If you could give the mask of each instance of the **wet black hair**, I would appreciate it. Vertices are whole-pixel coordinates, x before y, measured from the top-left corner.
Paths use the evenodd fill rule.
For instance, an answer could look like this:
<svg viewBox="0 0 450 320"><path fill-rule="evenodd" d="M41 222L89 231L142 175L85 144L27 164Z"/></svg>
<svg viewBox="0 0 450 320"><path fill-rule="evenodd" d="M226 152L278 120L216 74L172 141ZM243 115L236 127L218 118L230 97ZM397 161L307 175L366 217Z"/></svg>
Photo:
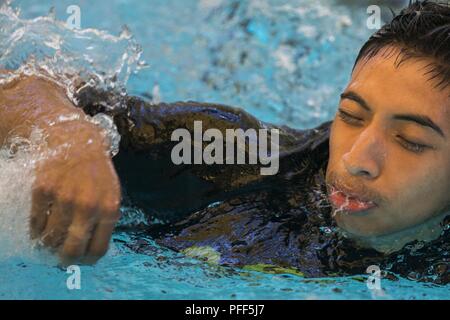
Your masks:
<svg viewBox="0 0 450 320"><path fill-rule="evenodd" d="M409 5L397 15L374 34L369 39L363 46L360 51L355 62L354 69L357 63L363 58L368 60L387 47L395 48L400 50L387 50L388 54L394 52L399 52L395 62L398 67L407 60L414 58L420 59L431 58L429 63L426 68L425 73L429 77L430 81L435 80L435 88L446 89L450 84L450 6L449 2L417 1L410 0Z"/></svg>

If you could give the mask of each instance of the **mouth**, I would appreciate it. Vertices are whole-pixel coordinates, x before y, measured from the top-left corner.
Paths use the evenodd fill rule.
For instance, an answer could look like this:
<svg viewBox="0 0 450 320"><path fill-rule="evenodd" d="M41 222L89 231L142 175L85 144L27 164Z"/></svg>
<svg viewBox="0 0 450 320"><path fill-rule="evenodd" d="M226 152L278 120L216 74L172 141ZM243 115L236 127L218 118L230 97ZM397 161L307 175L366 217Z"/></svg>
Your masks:
<svg viewBox="0 0 450 320"><path fill-rule="evenodd" d="M330 187L329 199L334 208L338 211L344 212L350 214L354 214L359 213L366 212L377 207L377 204L373 201L355 192L350 191L340 187L332 186Z"/></svg>

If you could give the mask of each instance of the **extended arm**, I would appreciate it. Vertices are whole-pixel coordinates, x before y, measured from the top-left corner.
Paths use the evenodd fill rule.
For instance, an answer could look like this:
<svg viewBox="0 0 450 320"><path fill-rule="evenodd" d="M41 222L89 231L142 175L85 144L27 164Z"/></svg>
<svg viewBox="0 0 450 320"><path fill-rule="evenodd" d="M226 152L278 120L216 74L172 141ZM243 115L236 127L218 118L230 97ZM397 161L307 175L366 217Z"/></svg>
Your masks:
<svg viewBox="0 0 450 320"><path fill-rule="evenodd" d="M95 261L106 252L113 227L118 218L118 209L120 201L120 186L110 158L107 153L107 147L98 128L85 119L85 114L68 100L63 90L49 81L32 76L33 77L22 77L0 87L0 144L5 147L13 136L28 138L34 129L40 130L45 138L40 149L44 159L38 162L35 171L35 180L33 188L32 207L30 222L32 238L36 238L46 245L58 251L64 264L71 263L82 258L82 261L90 263Z"/></svg>
<svg viewBox="0 0 450 320"><path fill-rule="evenodd" d="M241 109L219 104L192 102L184 102L152 104L135 97L126 97L123 102L123 107L112 112L122 138L121 150L114 160L119 175L126 192L134 204L144 208L150 214L163 220L176 221L186 215L217 201L220 201L237 194L274 186L273 180L283 176L289 177L302 169L303 156L300 150L306 150L308 145L319 139L308 139L314 132L296 130L285 127L277 127L262 122ZM225 138L227 129L256 129L279 129L279 173L274 177L261 175L261 163L253 164L222 164L185 164L175 165L171 158L171 151L178 142L171 141L171 136L174 131L181 128L189 131L191 137L194 137L194 121L201 121L203 132L208 129L218 129ZM118 99L110 93L100 92L90 88L79 94L80 105L89 113L94 114L101 112L112 113L103 106L114 104ZM248 159L248 149L245 157ZM326 133L322 138L327 139Z"/></svg>

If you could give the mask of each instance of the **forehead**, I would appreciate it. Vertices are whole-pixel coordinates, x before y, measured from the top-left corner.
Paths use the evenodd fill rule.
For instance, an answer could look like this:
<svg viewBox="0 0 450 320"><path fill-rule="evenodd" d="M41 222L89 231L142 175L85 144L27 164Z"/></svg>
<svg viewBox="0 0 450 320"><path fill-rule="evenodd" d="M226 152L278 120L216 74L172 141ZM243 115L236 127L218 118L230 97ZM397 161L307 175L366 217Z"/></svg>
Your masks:
<svg viewBox="0 0 450 320"><path fill-rule="evenodd" d="M368 60L362 60L356 65L349 84L345 91L352 91L360 95L369 105L373 107L374 112L401 113L411 113L427 115L440 125L445 131L449 132L450 112L450 88L442 90L434 87L437 82L430 79L431 75L427 74L431 60L425 59L410 59L406 61L399 66L395 63L398 56L398 50L392 48L381 51L377 55Z"/></svg>

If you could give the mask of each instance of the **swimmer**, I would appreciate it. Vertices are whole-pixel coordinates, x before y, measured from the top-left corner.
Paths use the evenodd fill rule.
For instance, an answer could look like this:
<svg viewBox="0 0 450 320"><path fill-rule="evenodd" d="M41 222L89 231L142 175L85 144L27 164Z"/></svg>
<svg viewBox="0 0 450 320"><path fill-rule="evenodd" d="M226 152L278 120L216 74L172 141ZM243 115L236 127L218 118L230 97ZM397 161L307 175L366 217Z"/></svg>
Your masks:
<svg viewBox="0 0 450 320"><path fill-rule="evenodd" d="M33 77L23 77L0 90L0 136L3 141L20 123L25 137L31 129L26 124L38 126L48 132L50 146L70 143L69 157L50 159L37 169L31 218L32 235L58 251L63 261L95 261L105 253L118 213L121 186L123 198L166 223L149 227L146 231L167 247L182 251L195 247L207 247L219 252L221 264L239 266L265 264L294 267L311 276L363 272L371 264L391 265L395 261L394 271L408 274L413 269L423 273L439 271L441 284L449 281L448 259L441 253L449 249L448 230L450 171L450 5L416 0L368 40L357 57L349 83L342 94L335 119L311 130L295 130L284 126L280 127L279 172L273 176L261 176L259 165L174 165L169 158L175 143L169 138L175 129L184 128L192 131L194 121L202 121L203 126L220 130L277 127L260 121L242 110L222 105L193 102L152 104L135 97L125 97L126 109L109 112L99 103L115 95L90 88L78 92L79 106L88 114L110 112L122 137L120 153L113 159L105 156L107 148L97 128L84 120L52 127L47 124L60 115L83 112L74 107L55 84ZM406 244L431 243L441 251L424 246L432 256L429 260L404 267L393 254L403 251Z"/></svg>

